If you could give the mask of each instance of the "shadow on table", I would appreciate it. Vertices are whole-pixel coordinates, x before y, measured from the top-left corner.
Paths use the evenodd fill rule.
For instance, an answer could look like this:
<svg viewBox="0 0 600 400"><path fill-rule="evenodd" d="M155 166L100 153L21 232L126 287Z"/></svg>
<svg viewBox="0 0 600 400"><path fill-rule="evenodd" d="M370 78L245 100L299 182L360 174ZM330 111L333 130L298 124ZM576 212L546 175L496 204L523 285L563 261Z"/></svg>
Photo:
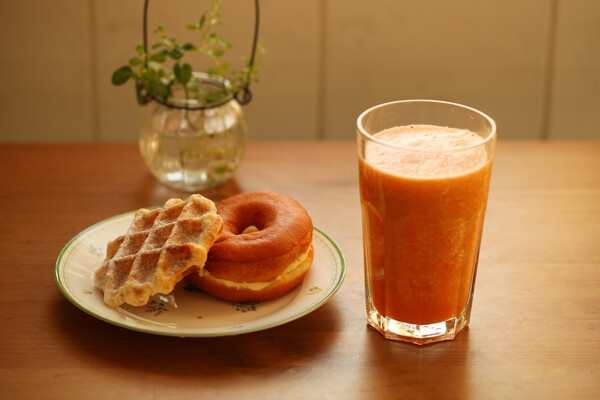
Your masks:
<svg viewBox="0 0 600 400"><path fill-rule="evenodd" d="M133 197L131 197L132 203L131 208L138 208L143 206L162 205L167 200L171 198L180 198L184 199L193 193L199 193L215 202L217 202L225 198L242 192L243 190L235 176L217 187L200 191L188 191L173 189L163 184L158 181L148 173L145 179L135 185L135 192Z"/></svg>
<svg viewBox="0 0 600 400"><path fill-rule="evenodd" d="M94 358L89 362L96 367L113 367L130 369L153 374L218 379L230 379L232 374L251 376L259 373L262 378L287 371L291 368L309 364L324 357L336 341L340 326L339 314L334 302L330 301L310 314L284 325L258 332L234 336L207 338L181 338L146 334L125 329L101 321L83 312L63 298L57 296L52 309L59 331L78 356Z"/></svg>
<svg viewBox="0 0 600 400"><path fill-rule="evenodd" d="M360 382L355 383L357 392L370 393L377 386L381 392L392 392L397 394L398 398L455 398L460 399L473 397L474 393L470 393L472 381L470 371L469 328L464 329L453 341L445 341L421 346L398 341L386 340L375 330L367 326L363 352L368 373Z"/></svg>

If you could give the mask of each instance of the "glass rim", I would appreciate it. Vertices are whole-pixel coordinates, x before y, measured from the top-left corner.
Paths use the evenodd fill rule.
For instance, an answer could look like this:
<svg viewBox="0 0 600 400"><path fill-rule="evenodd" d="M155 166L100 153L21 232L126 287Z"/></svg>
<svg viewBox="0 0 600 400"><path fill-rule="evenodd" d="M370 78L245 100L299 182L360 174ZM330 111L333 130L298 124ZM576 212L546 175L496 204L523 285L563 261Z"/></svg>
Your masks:
<svg viewBox="0 0 600 400"><path fill-rule="evenodd" d="M368 138L372 141L384 146L396 149L414 152L429 153L447 153L467 150L485 145L496 137L496 121L483 112L475 108L458 103L440 100L426 99L407 99L387 102L376 105L369 108L362 112L357 119L357 128L361 135ZM438 150L413 148L394 144L378 139L374 135L367 132L363 126L363 119L370 113L377 109L400 103L431 103L440 104L458 107L472 112L482 117L491 125L491 132L485 137L481 137L481 141L465 146L450 149Z"/></svg>

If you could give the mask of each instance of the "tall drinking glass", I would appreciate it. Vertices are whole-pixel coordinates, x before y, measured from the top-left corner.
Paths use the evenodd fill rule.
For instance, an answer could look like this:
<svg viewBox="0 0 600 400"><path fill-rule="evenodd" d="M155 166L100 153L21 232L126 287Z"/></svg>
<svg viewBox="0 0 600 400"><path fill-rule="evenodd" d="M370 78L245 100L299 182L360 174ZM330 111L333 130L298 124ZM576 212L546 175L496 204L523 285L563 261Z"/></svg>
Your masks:
<svg viewBox="0 0 600 400"><path fill-rule="evenodd" d="M357 135L359 162L359 177L363 232L367 323L387 338L421 344L452 339L469 323L483 226L496 141L496 125L492 119L478 110L454 103L430 100L406 100L378 105L363 112L357 120Z"/></svg>

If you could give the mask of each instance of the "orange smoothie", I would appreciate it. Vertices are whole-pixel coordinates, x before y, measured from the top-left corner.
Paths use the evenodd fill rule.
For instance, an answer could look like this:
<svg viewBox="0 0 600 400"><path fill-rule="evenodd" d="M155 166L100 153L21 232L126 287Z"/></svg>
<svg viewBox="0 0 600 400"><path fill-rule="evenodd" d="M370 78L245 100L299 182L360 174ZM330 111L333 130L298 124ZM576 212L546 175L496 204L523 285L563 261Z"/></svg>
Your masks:
<svg viewBox="0 0 600 400"><path fill-rule="evenodd" d="M426 125L412 125L384 130L374 135L376 139L393 144L394 149L369 141L359 161L359 177L363 224L366 281L373 305L381 315L399 321L421 325L444 321L460 315L467 306L471 283L475 274L491 173L492 157L487 155L485 146L468 147L481 142L482 138L470 131Z"/></svg>

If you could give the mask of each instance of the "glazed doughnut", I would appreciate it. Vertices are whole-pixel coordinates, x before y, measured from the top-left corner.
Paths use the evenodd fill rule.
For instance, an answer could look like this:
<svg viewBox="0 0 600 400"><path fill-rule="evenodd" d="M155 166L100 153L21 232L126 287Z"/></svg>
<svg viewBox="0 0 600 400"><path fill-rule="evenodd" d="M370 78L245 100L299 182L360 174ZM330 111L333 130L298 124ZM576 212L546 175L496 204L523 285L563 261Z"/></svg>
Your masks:
<svg viewBox="0 0 600 400"><path fill-rule="evenodd" d="M223 230L221 236L211 247L204 268L188 277L191 282L200 289L219 298L229 301L265 301L287 293L301 282L312 264L314 253L312 242L313 227L311 218L302 205L288 196L271 192L249 192L232 196L223 200L217 204L217 212L223 220Z"/></svg>

